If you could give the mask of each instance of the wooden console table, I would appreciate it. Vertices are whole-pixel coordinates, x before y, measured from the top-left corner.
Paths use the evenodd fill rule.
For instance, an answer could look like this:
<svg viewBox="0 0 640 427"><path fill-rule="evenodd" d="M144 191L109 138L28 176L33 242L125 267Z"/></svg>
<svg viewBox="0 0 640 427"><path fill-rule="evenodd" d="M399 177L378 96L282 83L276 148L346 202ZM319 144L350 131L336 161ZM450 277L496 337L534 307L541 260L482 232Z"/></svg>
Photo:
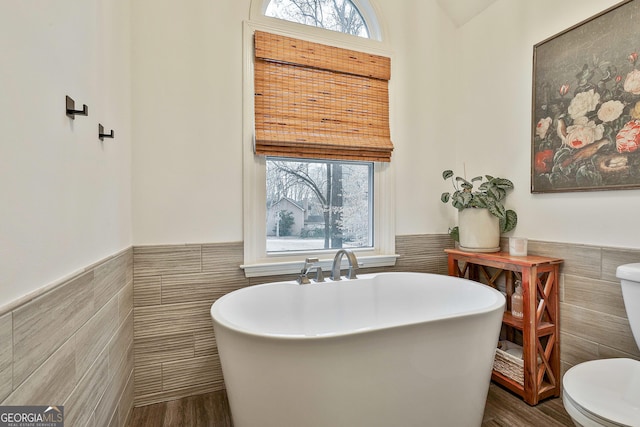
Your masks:
<svg viewBox="0 0 640 427"><path fill-rule="evenodd" d="M497 288L497 283L503 276L507 295L507 309L503 317L503 334L511 341L518 338L521 333L524 368L524 380L522 384L498 371L493 370L492 379L520 396L530 405L535 405L543 399L560 395L559 299L558 295L559 281L559 269L562 259L537 256L510 256L508 252L484 253L476 253L466 252L455 249L446 249L448 256L448 272L450 276L464 277ZM511 296L514 290L514 280L521 280L524 299L524 318L516 318L511 315Z"/></svg>

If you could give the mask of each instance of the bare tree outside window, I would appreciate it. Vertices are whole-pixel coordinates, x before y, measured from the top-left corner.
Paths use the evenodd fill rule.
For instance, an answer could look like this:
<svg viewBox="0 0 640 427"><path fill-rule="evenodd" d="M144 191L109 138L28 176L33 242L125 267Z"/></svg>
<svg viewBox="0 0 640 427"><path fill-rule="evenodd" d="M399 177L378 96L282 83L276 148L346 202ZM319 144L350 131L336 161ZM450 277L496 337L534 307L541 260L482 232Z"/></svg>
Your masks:
<svg viewBox="0 0 640 427"><path fill-rule="evenodd" d="M273 158L267 158L267 252L332 249L346 247L357 248L372 247L372 201L373 163L359 162L358 163L314 160L293 160ZM284 210L290 212L293 220L292 232L288 237L274 232L278 229L279 213Z"/></svg>
<svg viewBox="0 0 640 427"><path fill-rule="evenodd" d="M353 3L349 0L271 0L266 10L265 15L289 21L354 35L366 38L369 38L369 33L363 17Z"/></svg>

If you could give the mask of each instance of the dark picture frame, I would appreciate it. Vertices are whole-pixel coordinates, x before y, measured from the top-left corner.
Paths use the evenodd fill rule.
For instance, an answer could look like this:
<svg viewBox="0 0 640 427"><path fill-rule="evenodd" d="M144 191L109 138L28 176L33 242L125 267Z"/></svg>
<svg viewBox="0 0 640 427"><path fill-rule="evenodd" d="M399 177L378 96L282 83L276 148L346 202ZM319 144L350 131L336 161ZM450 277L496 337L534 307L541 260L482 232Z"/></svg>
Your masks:
<svg viewBox="0 0 640 427"><path fill-rule="evenodd" d="M626 0L580 23L535 45L533 51L531 193L631 189L640 189L640 0Z"/></svg>

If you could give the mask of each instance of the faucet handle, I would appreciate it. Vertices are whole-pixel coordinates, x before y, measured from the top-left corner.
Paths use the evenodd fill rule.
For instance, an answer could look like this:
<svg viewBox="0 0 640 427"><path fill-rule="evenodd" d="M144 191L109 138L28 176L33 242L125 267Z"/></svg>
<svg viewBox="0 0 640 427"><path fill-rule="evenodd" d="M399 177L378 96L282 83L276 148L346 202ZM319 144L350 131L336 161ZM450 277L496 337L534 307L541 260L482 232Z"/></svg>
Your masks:
<svg viewBox="0 0 640 427"><path fill-rule="evenodd" d="M325 281L324 276L322 269L319 264L319 259L317 258L307 258L305 261L304 273L307 274L311 271L312 267L316 269L316 277L315 281L319 283L319 282L323 282Z"/></svg>
<svg viewBox="0 0 640 427"><path fill-rule="evenodd" d="M307 284L311 283L308 277L308 274L313 267L319 262L319 258L306 258L304 265L296 281L300 284ZM325 280L324 279L322 272L319 266L316 267L317 273L317 277L316 281L320 282Z"/></svg>
<svg viewBox="0 0 640 427"><path fill-rule="evenodd" d="M314 264L319 262L318 258L306 258L304 264L304 265L301 271L301 274L306 274L310 271L309 270Z"/></svg>
<svg viewBox="0 0 640 427"><path fill-rule="evenodd" d="M312 267L319 262L319 259L317 258L307 258L306 257L304 266L303 271L308 271L308 269Z"/></svg>

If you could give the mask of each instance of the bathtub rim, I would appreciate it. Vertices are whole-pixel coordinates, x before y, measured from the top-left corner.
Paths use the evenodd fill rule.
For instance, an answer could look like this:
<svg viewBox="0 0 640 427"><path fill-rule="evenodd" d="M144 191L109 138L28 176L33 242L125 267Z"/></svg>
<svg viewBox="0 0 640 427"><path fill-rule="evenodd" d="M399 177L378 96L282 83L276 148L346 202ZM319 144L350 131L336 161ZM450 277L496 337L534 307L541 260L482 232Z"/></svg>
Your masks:
<svg viewBox="0 0 640 427"><path fill-rule="evenodd" d="M288 284L299 286L322 286L327 283L315 283L304 285L299 285L295 280L272 282L245 287L228 293L219 298L212 304L209 313L215 326L219 326L239 334L249 337L273 340L292 341L317 341L351 336L372 333L428 323L438 323L456 318L475 316L490 313L499 309L503 311L506 304L506 298L501 292L494 288L468 279L432 273L406 272L383 272L362 274L357 279L352 280L344 279L340 281L346 283L364 279L370 279L382 275L406 275L437 276L462 281L481 286L496 296L496 302L488 306L460 313L447 314L436 318L378 327L344 330L330 333L313 335L254 332L248 330L228 321L222 316L216 316L219 312L219 308L230 295L237 292L247 292L258 287L262 288L275 284ZM331 284L337 282L328 280Z"/></svg>

